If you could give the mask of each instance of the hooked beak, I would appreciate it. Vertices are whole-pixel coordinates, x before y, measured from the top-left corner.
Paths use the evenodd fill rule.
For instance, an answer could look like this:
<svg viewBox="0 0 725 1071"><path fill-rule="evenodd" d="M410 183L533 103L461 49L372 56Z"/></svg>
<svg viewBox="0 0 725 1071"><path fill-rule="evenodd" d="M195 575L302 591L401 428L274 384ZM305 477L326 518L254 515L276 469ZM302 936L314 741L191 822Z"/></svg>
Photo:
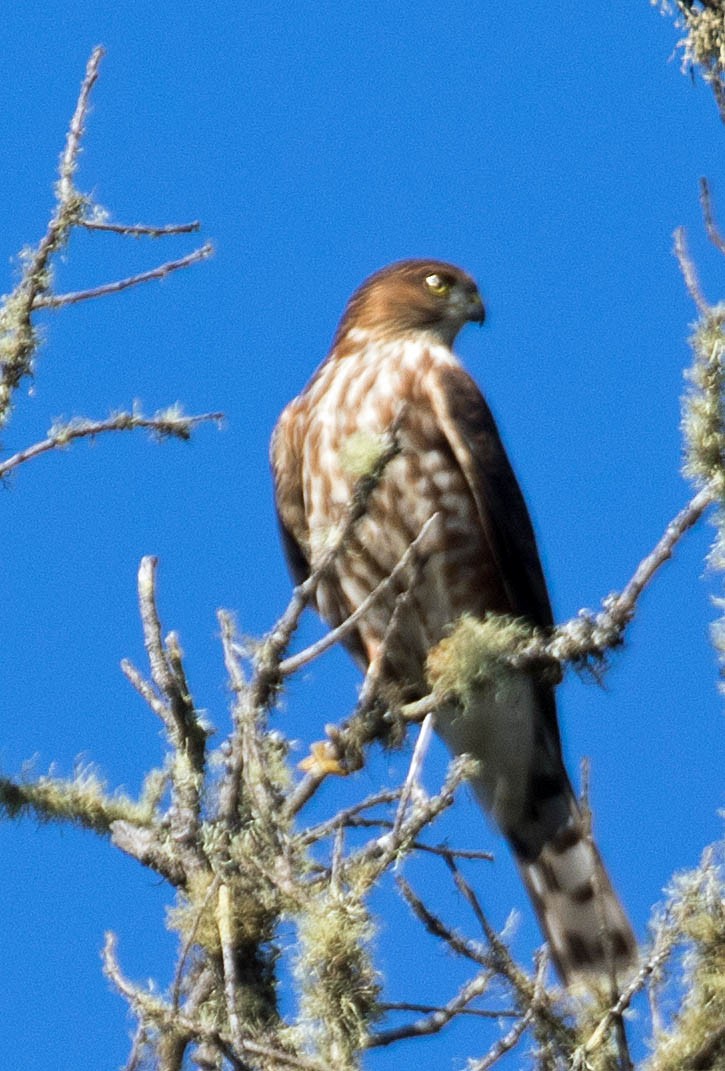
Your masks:
<svg viewBox="0 0 725 1071"><path fill-rule="evenodd" d="M478 291L476 291L470 295L469 303L468 318L470 322L477 322L480 326L484 323L486 314L484 305L481 297Z"/></svg>

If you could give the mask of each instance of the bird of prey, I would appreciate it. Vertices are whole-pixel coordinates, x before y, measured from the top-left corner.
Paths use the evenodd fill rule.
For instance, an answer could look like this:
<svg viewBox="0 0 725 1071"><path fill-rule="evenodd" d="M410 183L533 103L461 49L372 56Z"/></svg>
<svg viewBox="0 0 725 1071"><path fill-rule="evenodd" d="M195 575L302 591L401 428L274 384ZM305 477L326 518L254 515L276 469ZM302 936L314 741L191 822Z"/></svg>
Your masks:
<svg viewBox="0 0 725 1071"><path fill-rule="evenodd" d="M407 701L425 696L431 690L425 673L428 655L463 618L508 615L544 629L554 624L532 525L522 495L485 398L452 351L453 340L466 322L484 322L484 306L474 279L458 267L441 261L415 259L396 262L369 277L350 298L327 356L300 395L285 408L274 431L271 450L277 509L290 568L298 584L320 565L345 517L360 474L351 459L356 447L385 442L392 427L400 451L387 463L358 520L316 589L316 608L329 625L338 626L392 573L416 538L421 544L409 568L398 572L344 640L363 670L371 667ZM634 935L583 819L563 763L553 688L531 669L508 669L505 682L482 679L462 700L446 700L435 713L435 728L454 755L469 754L477 763L470 783L479 801L509 841L561 977L567 985L607 980L622 982L636 960Z"/></svg>

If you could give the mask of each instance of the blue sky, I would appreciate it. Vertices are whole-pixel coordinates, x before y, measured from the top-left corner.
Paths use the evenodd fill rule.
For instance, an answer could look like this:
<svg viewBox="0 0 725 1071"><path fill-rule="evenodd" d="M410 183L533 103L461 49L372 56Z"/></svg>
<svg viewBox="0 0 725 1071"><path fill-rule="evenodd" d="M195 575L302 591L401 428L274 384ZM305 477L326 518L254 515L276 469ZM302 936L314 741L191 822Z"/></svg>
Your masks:
<svg viewBox="0 0 725 1071"><path fill-rule="evenodd" d="M121 222L170 223L200 218L215 259L164 281L42 318L45 338L32 391L23 390L1 446L6 455L41 438L56 416L101 417L138 399L148 412L178 400L190 411L224 410L225 429L202 428L190 444L153 445L141 435L108 437L26 465L1 496L0 698L2 771L70 774L77 763L95 763L111 784L136 792L146 769L162 756L159 728L118 670L122 656L144 665L134 578L142 554L157 554L163 624L179 630L197 703L223 729L228 705L215 610L234 609L242 631L256 636L271 626L291 591L274 525L266 447L276 416L322 358L349 293L371 271L401 256L435 256L458 262L478 278L490 314L485 329L464 331L457 349L489 398L529 501L560 621L622 586L691 492L680 476L679 401L693 311L672 253L672 231L684 224L709 298L721 297L722 263L703 238L697 180L708 175L724 222L723 130L708 89L680 75L674 26L646 3L623 5L398 3L150 3L78 5L62 0L29 13L17 4L4 11L0 79L4 166L0 174L0 223L6 292L16 276L18 251L41 237L50 214L56 165L88 55L98 42L107 47L77 181ZM569 766L589 754L597 836L639 934L672 871L696 864L703 845L718 837L722 758L721 701L708 633L718 583L704 569L711 530L704 524L688 536L649 592L601 688L570 674L559 695ZM118 932L120 960L130 977L168 982L175 942L163 929L167 890L145 871L89 834L25 823L0 825L4 878L0 890L0 1012L8 1067L118 1067L127 1055L125 1006L101 976L99 952L106 928ZM389 894L381 895L380 948L394 999L449 996L461 974L444 954L430 950ZM58 289L79 289L141 271L193 249L194 237L151 242L80 233L56 268ZM458 845L495 849L497 863L468 873L499 926L514 907L522 913L515 947L526 956L539 938L501 842L464 799L439 829ZM279 726L301 742L315 739L354 704L358 677L337 651L292 683ZM429 1042L412 1042L370 1059L370 1066L411 1066L422 1058L450 1067L480 1050L480 1025L461 1024ZM377 757L353 784L331 788L318 809L396 781L407 764L405 756ZM443 875L434 869L424 879L440 911L461 912ZM426 774L433 785L444 767L436 749ZM299 642L320 634L310 618Z"/></svg>

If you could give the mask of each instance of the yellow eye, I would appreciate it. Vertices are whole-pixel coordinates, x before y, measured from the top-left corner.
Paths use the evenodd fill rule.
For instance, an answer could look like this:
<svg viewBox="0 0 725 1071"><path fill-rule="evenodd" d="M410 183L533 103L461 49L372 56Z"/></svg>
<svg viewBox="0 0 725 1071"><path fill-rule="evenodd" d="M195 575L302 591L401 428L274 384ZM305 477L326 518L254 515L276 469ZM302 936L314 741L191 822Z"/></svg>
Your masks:
<svg viewBox="0 0 725 1071"><path fill-rule="evenodd" d="M447 280L442 276L436 273L426 276L425 281L426 285L430 291L439 296L443 296L449 293L451 289L451 282Z"/></svg>

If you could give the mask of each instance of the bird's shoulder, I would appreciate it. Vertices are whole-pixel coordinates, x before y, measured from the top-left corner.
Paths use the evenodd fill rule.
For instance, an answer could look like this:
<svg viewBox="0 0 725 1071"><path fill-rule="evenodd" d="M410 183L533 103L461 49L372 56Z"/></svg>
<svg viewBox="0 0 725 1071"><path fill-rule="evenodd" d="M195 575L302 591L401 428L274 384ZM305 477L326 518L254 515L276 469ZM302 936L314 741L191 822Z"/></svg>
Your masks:
<svg viewBox="0 0 725 1071"><path fill-rule="evenodd" d="M425 393L438 427L442 430L458 466L462 472L475 503L481 526L509 593L510 610L514 615L528 617L540 626L551 626L553 618L531 519L517 479L500 436L493 414L477 384L461 365L436 365L432 366L425 378Z"/></svg>

